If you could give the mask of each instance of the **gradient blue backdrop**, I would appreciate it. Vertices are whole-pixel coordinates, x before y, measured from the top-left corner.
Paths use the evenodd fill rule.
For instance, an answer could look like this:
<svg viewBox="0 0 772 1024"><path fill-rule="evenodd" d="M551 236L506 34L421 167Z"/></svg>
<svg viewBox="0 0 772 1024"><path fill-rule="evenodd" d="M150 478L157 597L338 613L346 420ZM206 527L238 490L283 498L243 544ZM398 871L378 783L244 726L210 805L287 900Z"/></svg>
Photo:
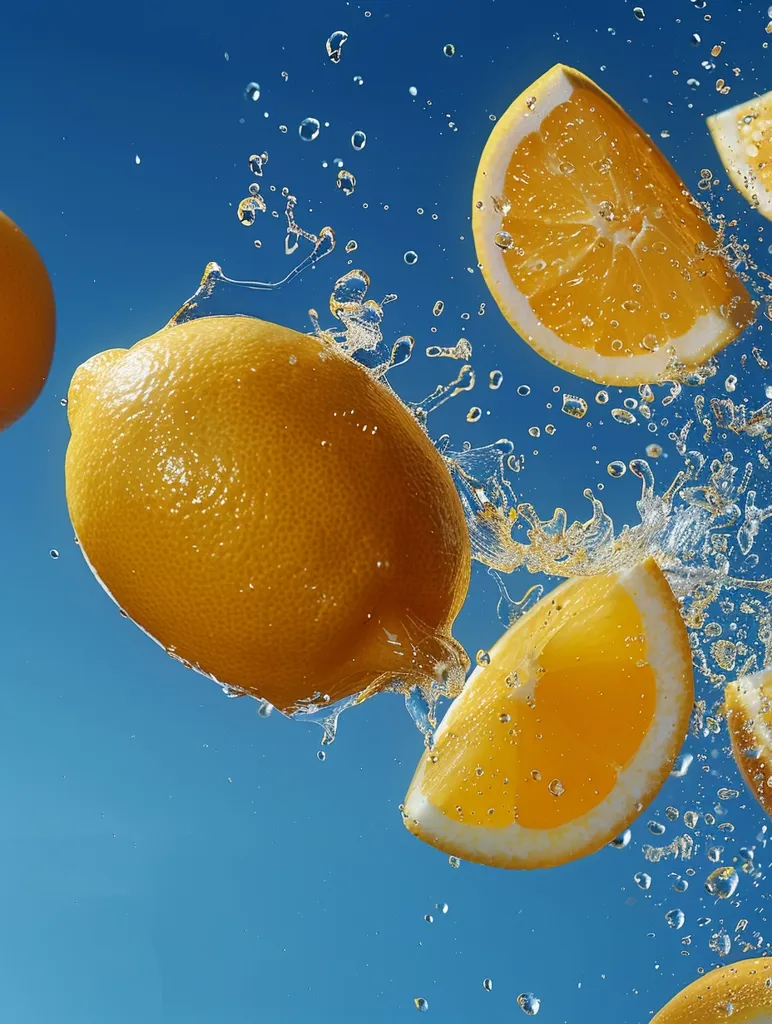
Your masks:
<svg viewBox="0 0 772 1024"><path fill-rule="evenodd" d="M386 310L386 336L415 335L418 355L392 379L404 396L416 399L456 372L459 364L423 358L425 345L471 338L478 385L431 417L431 432L479 444L508 435L528 460L514 487L546 516L560 503L576 516L587 513L581 489L598 482L618 524L635 521L636 480L610 480L605 463L641 455L651 435L600 417L591 386L542 363L504 324L476 269L469 222L471 183L491 122L523 88L557 60L579 67L605 86L660 143L692 186L704 166L719 168L702 117L770 86L765 4L646 0L642 24L624 0L426 2L302 0L293 6L169 0L118 4L7 4L0 17L0 206L31 235L50 267L59 308L58 348L49 383L32 413L0 438L2 607L0 717L0 1018L13 1024L339 1024L415 1020L414 998L429 999L429 1022L519 1021L518 992L536 992L545 1024L639 1024L714 959L706 939L720 919L764 930L766 883L742 878L738 907L716 908L701 888L709 866L700 838L690 892L677 896L667 875L688 865L660 864L646 896L633 883L648 822L666 806L711 808L719 785L739 782L720 738L693 746L705 756L635 825L633 844L560 869L526 875L463 865L457 870L402 829L398 807L423 744L398 698L385 696L346 716L325 762L318 761L319 729L257 715L253 701L226 700L216 686L182 669L124 619L93 580L74 543L63 494L63 459L69 431L61 401L75 366L99 349L132 343L161 326L195 288L206 262L217 259L231 277L277 279L290 267L276 222L243 229L235 213L250 181L248 154L268 150L267 182L297 194L300 223L314 231L331 223L340 242L335 253L283 292L260 295L248 310L307 331L310 306L324 314L331 283L352 264L370 272L375 295L400 294ZM457 632L472 652L497 638L495 586L479 567ZM734 801L724 863L759 832L763 817L741 796ZM552 387L585 395L592 407L582 423L564 417ZM339 65L326 60L324 41L337 28L350 33ZM300 141L296 127L306 115L331 123L312 144ZM353 197L334 188L338 155L359 180ZM729 195L751 242L762 222ZM662 915L676 905L688 913L684 929L671 931ZM721 40L726 44L717 71L699 67ZM535 443L526 428L550 422L559 429ZM354 153L348 139L355 128L368 133L366 150ZM489 370L505 372L499 392L486 389ZM733 85L728 100L714 90L719 73ZM244 97L251 79L263 87L258 104ZM721 359L724 375L739 359L737 345ZM510 586L518 598L533 580L518 575ZM464 416L473 403L486 413L474 426ZM437 298L447 303L441 320L430 315ZM420 254L415 267L402 261L408 248ZM351 237L360 247L348 258L342 244Z"/></svg>

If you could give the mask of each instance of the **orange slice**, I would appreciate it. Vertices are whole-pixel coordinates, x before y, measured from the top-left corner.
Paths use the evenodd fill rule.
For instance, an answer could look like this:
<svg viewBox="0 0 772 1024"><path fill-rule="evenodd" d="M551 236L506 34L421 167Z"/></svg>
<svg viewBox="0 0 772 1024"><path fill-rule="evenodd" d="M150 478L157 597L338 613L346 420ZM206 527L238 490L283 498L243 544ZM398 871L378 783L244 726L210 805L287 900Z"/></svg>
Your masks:
<svg viewBox="0 0 772 1024"><path fill-rule="evenodd" d="M720 253L717 236L663 154L611 97L580 72L558 64L530 86L515 100L493 129L480 160L473 195L473 235L483 275L501 311L518 333L539 353L554 364L596 382L630 385L663 379L677 363L693 368L733 340L753 320L753 305L742 282Z"/></svg>
<svg viewBox="0 0 772 1024"><path fill-rule="evenodd" d="M772 91L761 96L718 113L707 118L707 124L722 163L732 182L745 199L768 219L772 219Z"/></svg>
<svg viewBox="0 0 772 1024"><path fill-rule="evenodd" d="M729 683L725 691L725 701L728 725L734 757L749 788L764 810L772 816L772 669L766 669Z"/></svg>
<svg viewBox="0 0 772 1024"><path fill-rule="evenodd" d="M489 653L489 663L475 669L438 729L432 749L423 754L404 804L404 823L417 837L454 856L498 867L527 868L554 866L593 852L618 835L656 795L669 773L685 736L694 696L689 641L675 598L655 562L650 560L620 573L565 581L507 630Z"/></svg>
<svg viewBox="0 0 772 1024"><path fill-rule="evenodd" d="M680 992L651 1020L651 1024L725 1024L728 1019L734 1024L770 1024L772 1020L772 959L758 958L743 961L717 969L699 978Z"/></svg>

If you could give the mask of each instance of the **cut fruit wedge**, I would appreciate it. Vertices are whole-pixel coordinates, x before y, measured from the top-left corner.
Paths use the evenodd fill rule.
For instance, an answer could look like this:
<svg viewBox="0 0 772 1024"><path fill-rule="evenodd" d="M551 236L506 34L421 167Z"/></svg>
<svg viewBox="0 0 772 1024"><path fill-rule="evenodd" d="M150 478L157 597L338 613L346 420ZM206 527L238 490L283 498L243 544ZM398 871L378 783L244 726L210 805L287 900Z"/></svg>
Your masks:
<svg viewBox="0 0 772 1024"><path fill-rule="evenodd" d="M694 368L733 340L753 320L753 305L741 280L723 257L717 235L662 153L612 98L580 72L558 64L530 86L515 100L493 129L480 160L473 195L473 235L483 275L499 307L512 326L537 352L558 366L596 382L629 385L662 380L678 365Z"/></svg>
<svg viewBox="0 0 772 1024"><path fill-rule="evenodd" d="M722 163L733 184L749 203L768 219L772 219L772 92L706 118L707 124Z"/></svg>
<svg viewBox="0 0 772 1024"><path fill-rule="evenodd" d="M620 573L565 581L507 630L489 653L489 664L476 668L436 731L432 749L423 754L404 804L404 824L419 838L453 856L502 868L552 867L596 851L622 832L657 794L668 775L686 734L694 696L689 640L675 597L653 559Z"/></svg>
<svg viewBox="0 0 772 1024"><path fill-rule="evenodd" d="M699 978L680 992L651 1020L651 1024L725 1024L730 1017L732 1024L772 1024L772 959L757 958L743 961L717 969Z"/></svg>
<svg viewBox="0 0 772 1024"><path fill-rule="evenodd" d="M740 678L726 687L725 698L728 725L734 757L749 788L764 810L772 816L772 669L766 669L751 675Z"/></svg>

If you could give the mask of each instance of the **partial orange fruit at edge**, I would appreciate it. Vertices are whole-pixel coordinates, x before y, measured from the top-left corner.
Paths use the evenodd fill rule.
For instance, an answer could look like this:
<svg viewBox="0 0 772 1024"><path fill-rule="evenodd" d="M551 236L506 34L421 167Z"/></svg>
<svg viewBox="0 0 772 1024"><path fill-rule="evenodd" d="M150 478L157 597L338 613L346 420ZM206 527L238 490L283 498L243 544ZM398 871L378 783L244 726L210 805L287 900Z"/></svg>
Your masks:
<svg viewBox="0 0 772 1024"><path fill-rule="evenodd" d="M398 680L460 687L468 660L450 630L465 597L470 575L470 544L462 506L447 468L426 433L394 393L332 343L249 317L206 317L162 330L127 349L112 349L95 356L76 370L70 389L68 411L72 434L66 457L67 500L75 532L94 572L121 608L170 653L205 674L292 712L304 701L332 703L364 689Z"/></svg>
<svg viewBox="0 0 772 1024"><path fill-rule="evenodd" d="M598 383L634 385L666 378L676 364L694 368L732 341L753 320L753 305L743 284L720 251L717 235L663 154L615 101L583 73L558 64L522 92L494 126L480 160L473 193L473 232L479 263L488 286L504 316L527 343L553 364Z"/></svg>
<svg viewBox="0 0 772 1024"><path fill-rule="evenodd" d="M772 1019L772 959L756 958L742 961L714 970L699 978L680 992L652 1018L651 1024L724 1024L729 1018L733 1024L761 1024Z"/></svg>
<svg viewBox="0 0 772 1024"><path fill-rule="evenodd" d="M29 238L9 217L0 211L0 429L4 429L14 422L34 403L45 383L53 356L56 322L54 295L49 276L42 260Z"/></svg>

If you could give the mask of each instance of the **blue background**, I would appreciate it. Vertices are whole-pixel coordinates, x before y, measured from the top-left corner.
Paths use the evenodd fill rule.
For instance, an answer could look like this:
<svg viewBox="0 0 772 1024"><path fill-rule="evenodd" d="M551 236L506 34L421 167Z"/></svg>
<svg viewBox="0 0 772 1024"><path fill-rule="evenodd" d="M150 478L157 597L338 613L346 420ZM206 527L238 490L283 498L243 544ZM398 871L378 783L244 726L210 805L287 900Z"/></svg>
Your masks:
<svg viewBox="0 0 772 1024"><path fill-rule="evenodd" d="M764 817L746 797L721 737L689 741L701 755L685 779L671 779L655 808L633 827L633 844L560 869L525 875L463 865L458 869L403 830L398 809L423 744L398 697L382 697L343 717L338 739L320 763L318 728L257 715L254 702L226 699L216 686L181 669L125 619L93 580L74 543L64 499L63 460L69 429L61 402L76 365L98 350L131 343L160 327L195 289L206 262L216 259L230 277L275 280L291 268L276 221L241 227L235 209L250 184L249 153L269 151L265 182L288 187L299 199L298 220L310 230L334 226L337 251L283 291L251 298L249 311L307 331L310 306L323 315L333 280L354 265L368 270L376 297L394 291L400 299L386 308L386 335L414 334L417 356L392 379L405 398L416 399L456 373L460 364L423 357L425 345L471 339L478 385L430 417L430 432L482 444L507 435L528 460L513 486L545 516L561 504L575 517L588 513L581 489L599 482L616 523L635 522L636 480L608 478L606 462L642 455L651 435L613 422L591 402L596 388L542 363L503 323L476 268L469 222L471 183L491 122L527 84L558 60L577 66L609 90L658 141L693 188L703 166L719 169L703 116L770 86L765 4L646 0L642 24L623 0L430 4L391 0L263 5L171 0L114 5L46 1L4 8L0 37L0 205L35 241L50 268L59 304L58 348L48 387L30 414L0 438L2 607L0 731L0 1018L14 1024L206 1024L395 1022L414 1019L416 996L429 1000L429 1022L520 1020L517 993L536 992L544 1022L642 1022L713 959L699 915L764 931L766 881L742 878L737 907L716 908L701 887L709 866L700 837L690 892L678 897L667 874L687 865L659 864L648 895L634 886L648 821L666 806L712 808L719 784L737 784L724 863L758 834ZM495 585L479 566L456 634L472 653L499 636ZM592 406L584 422L563 416L554 388L584 395ZM729 195L725 201L754 245L762 220ZM350 33L339 65L328 62L323 43L336 28ZM301 142L296 127L306 115L331 123L313 143ZM350 198L335 188L337 155L358 178ZM671 931L662 915L678 905L688 914L683 930ZM699 67L721 40L726 43L716 71ZM550 422L559 429L535 443L526 429ZM368 132L365 151L354 153L348 139L356 128ZM518 598L533 581L522 573L509 583ZM722 356L722 375L736 366L739 345ZM499 392L485 386L492 368L505 373ZM714 91L718 73L733 85L728 99ZM262 85L259 103L244 97L252 79ZM477 425L464 419L473 403L485 411ZM447 303L440 320L430 314L437 298ZM415 267L402 260L408 248L420 254Z"/></svg>

